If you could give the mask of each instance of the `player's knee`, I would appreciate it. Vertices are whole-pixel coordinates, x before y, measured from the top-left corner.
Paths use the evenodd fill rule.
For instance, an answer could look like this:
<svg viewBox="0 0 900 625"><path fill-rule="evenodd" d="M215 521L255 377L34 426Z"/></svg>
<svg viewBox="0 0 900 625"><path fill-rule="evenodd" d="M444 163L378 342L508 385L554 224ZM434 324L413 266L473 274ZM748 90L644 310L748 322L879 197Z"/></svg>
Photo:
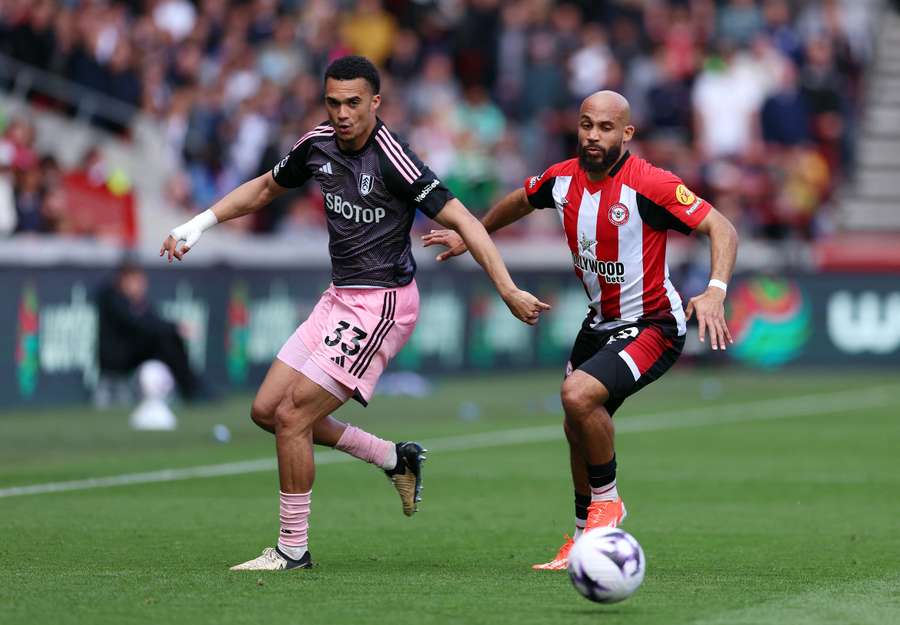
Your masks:
<svg viewBox="0 0 900 625"><path fill-rule="evenodd" d="M294 430L300 428L300 416L297 410L288 402L283 402L275 409L274 417L276 432Z"/></svg>
<svg viewBox="0 0 900 625"><path fill-rule="evenodd" d="M561 391L561 399L568 422L578 422L589 417L603 402L595 390L580 382L579 377L571 376L564 381Z"/></svg>
<svg viewBox="0 0 900 625"><path fill-rule="evenodd" d="M582 388L578 385L566 380L561 389L561 399L564 410L568 418L577 418L590 412L589 398Z"/></svg>
<svg viewBox="0 0 900 625"><path fill-rule="evenodd" d="M299 434L312 429L313 423L305 411L300 409L295 403L290 400L286 399L276 408L274 415L275 432L289 432L293 434Z"/></svg>
<svg viewBox="0 0 900 625"><path fill-rule="evenodd" d="M257 425L263 429L271 431L274 427L274 411L271 405L256 398L251 406L250 416L252 421Z"/></svg>

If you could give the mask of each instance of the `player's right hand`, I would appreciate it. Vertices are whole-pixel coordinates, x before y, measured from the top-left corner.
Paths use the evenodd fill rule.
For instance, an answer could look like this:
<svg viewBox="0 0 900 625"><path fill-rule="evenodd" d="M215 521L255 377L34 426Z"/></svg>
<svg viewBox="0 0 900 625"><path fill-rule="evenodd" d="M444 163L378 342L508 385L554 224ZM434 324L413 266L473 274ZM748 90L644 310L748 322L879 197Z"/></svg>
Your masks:
<svg viewBox="0 0 900 625"><path fill-rule="evenodd" d="M437 255L436 260L440 262L462 254L469 251L461 236L453 230L447 229L441 230L432 230L421 237L425 247L436 245L441 245L447 247L447 250Z"/></svg>
<svg viewBox="0 0 900 625"><path fill-rule="evenodd" d="M173 229L163 243L159 254L161 257L168 253L168 262L172 262L173 258L177 259L181 261L183 257L196 243L202 234L203 230L197 226L193 226L190 221ZM178 248L180 242L185 242L179 250Z"/></svg>
<svg viewBox="0 0 900 625"><path fill-rule="evenodd" d="M701 343L705 341L706 332L709 331L711 346L713 350L727 350L726 343L734 342L727 325L724 308L725 292L717 287L709 286L705 292L690 299L686 311L686 320L690 320L695 312L698 322L698 336Z"/></svg>
<svg viewBox="0 0 900 625"><path fill-rule="evenodd" d="M516 289L509 294L502 297L513 315L522 321L530 325L535 325L538 321L540 314L545 311L550 310L551 306L541 301L537 297L526 291Z"/></svg>

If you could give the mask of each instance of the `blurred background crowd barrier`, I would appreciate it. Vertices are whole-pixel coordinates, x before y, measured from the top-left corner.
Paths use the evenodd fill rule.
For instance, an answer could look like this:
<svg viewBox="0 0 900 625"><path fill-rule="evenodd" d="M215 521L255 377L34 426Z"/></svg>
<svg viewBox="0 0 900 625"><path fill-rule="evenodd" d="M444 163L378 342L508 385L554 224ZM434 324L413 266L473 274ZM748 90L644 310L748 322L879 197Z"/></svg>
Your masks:
<svg viewBox="0 0 900 625"><path fill-rule="evenodd" d="M82 326L54 322L55 306L90 311L92 286L127 254L151 269L154 296L175 307L187 291L207 308L203 340L192 334L193 358L205 340L205 367L224 382L228 359L225 339L234 292L233 276L259 270L262 283L283 284L283 307L266 321L284 338L326 280L327 256L322 195L314 185L286 195L265 210L210 231L188 259L192 272L163 273L154 254L168 229L204 209L236 185L271 168L306 130L324 120L320 77L328 61L348 53L365 54L382 68L384 104L379 112L476 214L546 165L574 155L577 107L583 97L599 89L617 89L629 98L637 131L631 150L676 173L734 222L742 237L737 269L746 276L763 276L752 300L796 287L811 308L810 337L824 337L832 293L879 304L879 328L894 324L900 257L900 3L883 0L510 0L145 0L0 0L0 269L5 283L2 319L20 332L6 332L1 357L20 389L3 397L25 398L30 369L55 375L57 363L89 358L46 346L88 344ZM574 288L556 214L540 211L498 234L502 252L515 272L547 271L552 293L570 293ZM705 285L708 252L702 239L672 235L669 261L684 296L691 296ZM418 250L424 289L438 283L466 319L480 309L461 268L437 272L428 253ZM522 337L528 353L497 362L541 363L538 347L549 329L527 336L498 320L495 331ZM447 333L465 344L451 370L475 366L472 320ZM584 311L572 305L566 324L569 341ZM268 291L249 280L247 302ZM875 360L900 365L897 347ZM432 227L420 216L414 232Z"/></svg>
<svg viewBox="0 0 900 625"><path fill-rule="evenodd" d="M684 361L699 363L736 363L765 370L789 364L835 367L896 365L900 347L900 287L876 274L799 275L791 276L742 275L729 288L729 323L736 342L726 353L713 353L698 344L695 328L690 330ZM160 315L180 327L192 366L214 388L250 391L258 385L283 342L310 311L330 279L326 270L297 271L288 267L263 269L153 269L147 273ZM562 374L579 321L585 315L585 295L569 271L518 271L519 284L539 294L554 307L535 329L514 320L486 280L474 280L466 270L424 271L420 273L421 317L411 340L391 365L391 370L433 374L556 368ZM92 297L111 276L108 268L40 268L25 272L0 269L0 287L6 295L0 303L0 322L15 330L0 336L0 391L7 405L59 403L90 400L101 376L97 365L98 314Z"/></svg>

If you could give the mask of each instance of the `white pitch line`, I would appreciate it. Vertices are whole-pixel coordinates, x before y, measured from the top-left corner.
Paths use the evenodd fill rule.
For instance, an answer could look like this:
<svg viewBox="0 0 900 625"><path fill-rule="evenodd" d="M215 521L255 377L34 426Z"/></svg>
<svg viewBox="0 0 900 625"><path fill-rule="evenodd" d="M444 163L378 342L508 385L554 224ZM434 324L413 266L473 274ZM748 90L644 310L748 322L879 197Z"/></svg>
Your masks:
<svg viewBox="0 0 900 625"><path fill-rule="evenodd" d="M766 420L793 418L877 407L891 403L898 386L880 386L848 391L807 395L733 404L710 405L687 410L667 411L624 418L616 424L616 434L626 434ZM274 458L252 460L111 476L4 488L0 490L0 498L130 485L156 483L244 474L274 470L277 465ZM562 439L562 431L559 424L432 439L425 444L432 451L455 451L543 442ZM315 453L316 465L335 464L353 461L353 457L337 451L329 450Z"/></svg>

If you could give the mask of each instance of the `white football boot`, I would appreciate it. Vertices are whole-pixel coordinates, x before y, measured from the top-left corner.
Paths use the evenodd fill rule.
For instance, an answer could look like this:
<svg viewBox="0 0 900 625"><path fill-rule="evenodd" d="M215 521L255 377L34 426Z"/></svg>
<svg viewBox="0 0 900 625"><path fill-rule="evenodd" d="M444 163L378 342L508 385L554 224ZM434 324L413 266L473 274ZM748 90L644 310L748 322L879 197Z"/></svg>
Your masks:
<svg viewBox="0 0 900 625"><path fill-rule="evenodd" d="M311 559L310 551L306 551L302 558L298 560L294 560L288 557L276 547L274 548L265 548L260 556L246 562L230 567L231 571L239 571L250 570L254 571L273 570L284 570L296 568L310 568L314 565Z"/></svg>

